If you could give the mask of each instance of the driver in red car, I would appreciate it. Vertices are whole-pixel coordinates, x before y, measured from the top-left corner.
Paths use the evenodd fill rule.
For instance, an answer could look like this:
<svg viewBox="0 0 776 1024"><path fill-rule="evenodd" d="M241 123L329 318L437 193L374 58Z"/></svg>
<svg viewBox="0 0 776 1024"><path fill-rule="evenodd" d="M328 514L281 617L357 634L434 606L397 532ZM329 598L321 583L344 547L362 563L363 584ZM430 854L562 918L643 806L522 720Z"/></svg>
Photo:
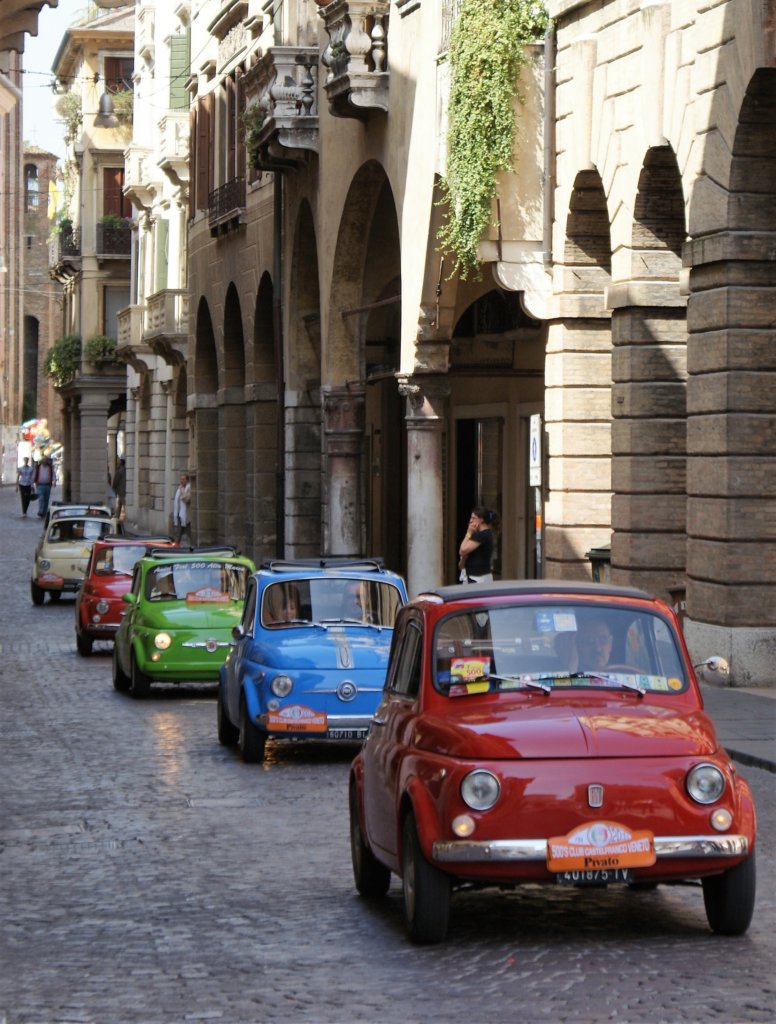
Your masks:
<svg viewBox="0 0 776 1024"><path fill-rule="evenodd" d="M613 641L613 637L608 624L605 619L598 617L586 621L581 627L577 637L577 645L579 656L579 667L581 671L593 671L606 669L610 663Z"/></svg>

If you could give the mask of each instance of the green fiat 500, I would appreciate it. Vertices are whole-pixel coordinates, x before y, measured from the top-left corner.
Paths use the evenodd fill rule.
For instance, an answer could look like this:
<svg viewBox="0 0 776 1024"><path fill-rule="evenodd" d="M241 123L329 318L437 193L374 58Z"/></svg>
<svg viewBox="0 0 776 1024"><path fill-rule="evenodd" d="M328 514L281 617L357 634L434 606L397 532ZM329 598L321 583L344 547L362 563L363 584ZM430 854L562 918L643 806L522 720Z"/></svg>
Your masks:
<svg viewBox="0 0 776 1024"><path fill-rule="evenodd" d="M255 568L253 562L232 548L219 547L156 551L135 563L131 591L122 598L128 606L115 637L113 656L113 683L116 690L129 692L136 697L147 696L152 682L218 681L220 669L232 645L232 629L240 621L248 581Z"/></svg>

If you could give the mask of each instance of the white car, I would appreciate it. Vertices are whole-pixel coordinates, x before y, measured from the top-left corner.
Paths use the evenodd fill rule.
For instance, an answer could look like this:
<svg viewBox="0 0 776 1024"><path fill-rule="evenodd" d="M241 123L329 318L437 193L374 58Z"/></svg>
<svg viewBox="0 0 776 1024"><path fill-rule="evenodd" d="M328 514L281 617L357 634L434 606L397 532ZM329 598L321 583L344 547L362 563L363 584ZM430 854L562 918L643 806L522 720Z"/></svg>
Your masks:
<svg viewBox="0 0 776 1024"><path fill-rule="evenodd" d="M77 592L84 578L93 542L116 532L116 522L103 515L65 514L63 509L61 514L53 516L36 547L31 579L31 596L33 604L42 606L47 592L51 601L57 601L62 593Z"/></svg>

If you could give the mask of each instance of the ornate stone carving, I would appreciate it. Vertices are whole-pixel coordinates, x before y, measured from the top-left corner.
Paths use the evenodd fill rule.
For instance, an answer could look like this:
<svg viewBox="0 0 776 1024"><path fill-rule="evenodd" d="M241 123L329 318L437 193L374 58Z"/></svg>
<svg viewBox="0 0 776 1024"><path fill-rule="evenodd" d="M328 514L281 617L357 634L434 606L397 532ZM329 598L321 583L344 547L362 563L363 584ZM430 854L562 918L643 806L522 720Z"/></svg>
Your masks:
<svg viewBox="0 0 776 1024"><path fill-rule="evenodd" d="M389 74L387 70L387 57L389 10L388 0L334 0L318 10L330 39L322 57L322 62L327 69L325 88L329 101L331 113L336 116L366 119L372 111L388 112Z"/></svg>

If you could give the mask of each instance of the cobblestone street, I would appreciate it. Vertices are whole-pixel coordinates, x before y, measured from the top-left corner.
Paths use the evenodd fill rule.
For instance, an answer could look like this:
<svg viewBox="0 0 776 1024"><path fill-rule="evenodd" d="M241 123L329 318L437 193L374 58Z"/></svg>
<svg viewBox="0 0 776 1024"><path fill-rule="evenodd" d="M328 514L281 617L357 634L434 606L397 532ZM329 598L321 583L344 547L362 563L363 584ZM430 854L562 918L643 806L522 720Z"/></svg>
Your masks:
<svg viewBox="0 0 776 1024"><path fill-rule="evenodd" d="M21 518L14 489L0 490L3 578L0 600L0 699L2 708L0 874L0 1023L7 1024L177 1024L188 1021L410 1024L417 1022L628 1024L768 1022L775 1019L774 906L776 816L772 774L753 767L743 769L754 790L759 812L758 905L750 932L742 938L715 938L707 927L700 888L591 892L531 887L505 894L476 892L454 896L449 941L440 947L413 948L404 937L399 884L395 880L386 902L371 906L355 894L350 866L346 779L353 747L333 749L313 744L271 751L264 766L247 766L217 742L213 688L161 688L141 702L113 691L109 645L97 644L91 659L76 654L72 598L34 608L29 593L30 564L41 520Z"/></svg>

